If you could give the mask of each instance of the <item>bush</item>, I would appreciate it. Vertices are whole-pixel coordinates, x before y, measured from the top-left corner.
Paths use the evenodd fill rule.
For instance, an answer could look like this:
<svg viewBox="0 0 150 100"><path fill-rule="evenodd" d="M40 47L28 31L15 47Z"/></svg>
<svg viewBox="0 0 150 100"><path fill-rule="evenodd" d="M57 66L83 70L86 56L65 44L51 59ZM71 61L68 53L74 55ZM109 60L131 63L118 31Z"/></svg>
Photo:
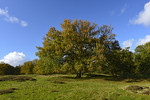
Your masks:
<svg viewBox="0 0 150 100"><path fill-rule="evenodd" d="M15 68L14 66L14 75L20 75L20 71L21 67L20 66L16 66Z"/></svg>
<svg viewBox="0 0 150 100"><path fill-rule="evenodd" d="M16 69L12 66L8 64L2 63L0 65L0 75L13 75L15 70Z"/></svg>

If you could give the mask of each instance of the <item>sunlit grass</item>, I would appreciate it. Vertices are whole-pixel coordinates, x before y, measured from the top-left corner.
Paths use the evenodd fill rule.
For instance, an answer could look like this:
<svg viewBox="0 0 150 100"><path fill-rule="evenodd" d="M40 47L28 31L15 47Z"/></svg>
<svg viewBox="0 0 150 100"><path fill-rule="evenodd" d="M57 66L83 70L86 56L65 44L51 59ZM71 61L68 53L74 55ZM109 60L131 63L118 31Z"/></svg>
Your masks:
<svg viewBox="0 0 150 100"><path fill-rule="evenodd" d="M144 99L149 100L150 98L150 96L141 94L135 94L129 91L124 90L127 86L134 85L146 86L150 87L150 82L145 80L146 81L136 82L132 82L128 83L124 81L112 81L106 80L102 78L96 77L98 78L90 78L74 79L74 75L54 75L50 76L34 75L29 75L36 79L38 80L36 81L27 81L23 82L11 81L0 81L0 90L3 90L11 88L16 88L19 90L15 90L13 93L5 94L0 95L0 100L57 100L105 100L119 100L139 100ZM63 84L60 83L63 82Z"/></svg>

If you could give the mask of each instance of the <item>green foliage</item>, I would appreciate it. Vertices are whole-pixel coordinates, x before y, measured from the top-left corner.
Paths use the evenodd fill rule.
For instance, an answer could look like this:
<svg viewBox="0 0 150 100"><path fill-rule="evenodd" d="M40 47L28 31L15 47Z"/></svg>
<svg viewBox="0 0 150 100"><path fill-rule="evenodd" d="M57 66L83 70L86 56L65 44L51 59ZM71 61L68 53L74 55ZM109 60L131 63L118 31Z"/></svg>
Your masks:
<svg viewBox="0 0 150 100"><path fill-rule="evenodd" d="M14 67L8 64L4 63L0 63L0 75L13 75L14 73L14 69L15 71Z"/></svg>
<svg viewBox="0 0 150 100"><path fill-rule="evenodd" d="M59 69L58 64L55 60L56 59L49 58L47 57L43 58L45 57L42 58L38 61L36 66L34 67L33 72L37 74L46 74L44 75L50 74L57 73Z"/></svg>
<svg viewBox="0 0 150 100"><path fill-rule="evenodd" d="M107 56L107 63L103 69L103 71L108 72L106 73L110 73L115 76L118 75L127 75L131 74L135 72L134 57L133 53L130 51L129 52L129 48L125 48L127 49L118 50L114 50L111 54L110 53L108 58Z"/></svg>
<svg viewBox="0 0 150 100"><path fill-rule="evenodd" d="M53 27L51 28L44 38L43 47L38 47L39 53L38 51L37 56L40 58L36 68L35 71L41 74L45 74L54 73L55 71L54 69L59 70L56 68L60 67L60 72L64 72L69 71L75 72L77 75L77 77L81 77L81 74L85 72L92 72L100 68L105 60L104 54L105 46L111 44L112 40L114 40L115 35L112 33L112 29L111 26L103 25L105 26L99 27L98 28L97 24L91 23L87 21L78 20L74 20L74 22L71 22L71 20L64 20L64 24L61 24L62 30L57 30Z"/></svg>
<svg viewBox="0 0 150 100"><path fill-rule="evenodd" d="M23 74L33 74L33 70L36 65L38 60L36 59L32 61L25 62L24 65L21 66L20 73Z"/></svg>
<svg viewBox="0 0 150 100"><path fill-rule="evenodd" d="M21 66L18 66L14 67L14 75L20 75L20 72Z"/></svg>
<svg viewBox="0 0 150 100"><path fill-rule="evenodd" d="M145 45L141 45L137 47L136 46L135 53L135 61L137 68L137 72L143 74L150 74L150 42L146 43Z"/></svg>

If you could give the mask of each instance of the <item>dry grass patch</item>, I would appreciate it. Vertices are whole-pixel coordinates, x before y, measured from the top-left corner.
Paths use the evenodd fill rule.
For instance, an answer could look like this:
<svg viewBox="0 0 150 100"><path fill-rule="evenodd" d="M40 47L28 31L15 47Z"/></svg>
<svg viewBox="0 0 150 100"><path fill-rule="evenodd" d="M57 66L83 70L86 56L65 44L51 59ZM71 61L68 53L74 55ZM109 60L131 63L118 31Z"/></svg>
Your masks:
<svg viewBox="0 0 150 100"><path fill-rule="evenodd" d="M141 92L144 88L140 86L129 86L125 89L128 90L134 93L139 93L140 90Z"/></svg>
<svg viewBox="0 0 150 100"><path fill-rule="evenodd" d="M128 90L132 90L130 91L136 90L134 91L145 89L143 87L139 86L129 86L125 89Z"/></svg>
<svg viewBox="0 0 150 100"><path fill-rule="evenodd" d="M30 81L36 81L36 79L31 78L33 77L25 76L8 76L0 78L0 81L16 81L21 82L29 80Z"/></svg>
<svg viewBox="0 0 150 100"><path fill-rule="evenodd" d="M15 88L9 88L11 89L1 90L0 91L0 95L4 94L13 93L15 89L16 90L18 89Z"/></svg>
<svg viewBox="0 0 150 100"><path fill-rule="evenodd" d="M150 88L145 86L129 86L125 89L130 91L131 91L131 92L139 94L143 94L150 95Z"/></svg>
<svg viewBox="0 0 150 100"><path fill-rule="evenodd" d="M60 92L57 90L51 90L51 92Z"/></svg>
<svg viewBox="0 0 150 100"><path fill-rule="evenodd" d="M150 95L150 90L149 90L142 92L142 94L149 95Z"/></svg>
<svg viewBox="0 0 150 100"><path fill-rule="evenodd" d="M66 82L67 80L60 78L56 79L58 78L55 79L51 78L53 79L48 79L45 81L50 81L51 83L62 84L66 84Z"/></svg>
<svg viewBox="0 0 150 100"><path fill-rule="evenodd" d="M52 81L52 83L61 84L67 84L65 82L61 81L60 81L54 80L56 81Z"/></svg>

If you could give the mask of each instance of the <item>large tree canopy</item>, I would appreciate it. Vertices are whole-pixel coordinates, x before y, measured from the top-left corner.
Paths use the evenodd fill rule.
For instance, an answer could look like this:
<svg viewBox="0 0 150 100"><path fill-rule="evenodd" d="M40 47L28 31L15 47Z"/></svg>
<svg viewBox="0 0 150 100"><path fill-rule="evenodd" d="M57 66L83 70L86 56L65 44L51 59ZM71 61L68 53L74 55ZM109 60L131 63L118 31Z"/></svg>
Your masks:
<svg viewBox="0 0 150 100"><path fill-rule="evenodd" d="M44 38L43 47L38 47L38 50L37 55L40 58L37 64L37 67L35 68L37 73L44 74L56 73L58 70L63 72L70 71L71 71L77 74L77 77L81 77L82 73L87 72L92 72L98 69L100 69L106 59L104 55L104 51L106 51L111 44L116 42L115 39L115 34L112 33L112 29L111 26L105 25L101 26L103 27L98 27L98 25L94 23L91 23L85 20L86 21L78 20L74 20L74 22L71 22L71 20L64 20L64 22L61 26L62 30L57 30L56 28L52 27L49 31Z"/></svg>

